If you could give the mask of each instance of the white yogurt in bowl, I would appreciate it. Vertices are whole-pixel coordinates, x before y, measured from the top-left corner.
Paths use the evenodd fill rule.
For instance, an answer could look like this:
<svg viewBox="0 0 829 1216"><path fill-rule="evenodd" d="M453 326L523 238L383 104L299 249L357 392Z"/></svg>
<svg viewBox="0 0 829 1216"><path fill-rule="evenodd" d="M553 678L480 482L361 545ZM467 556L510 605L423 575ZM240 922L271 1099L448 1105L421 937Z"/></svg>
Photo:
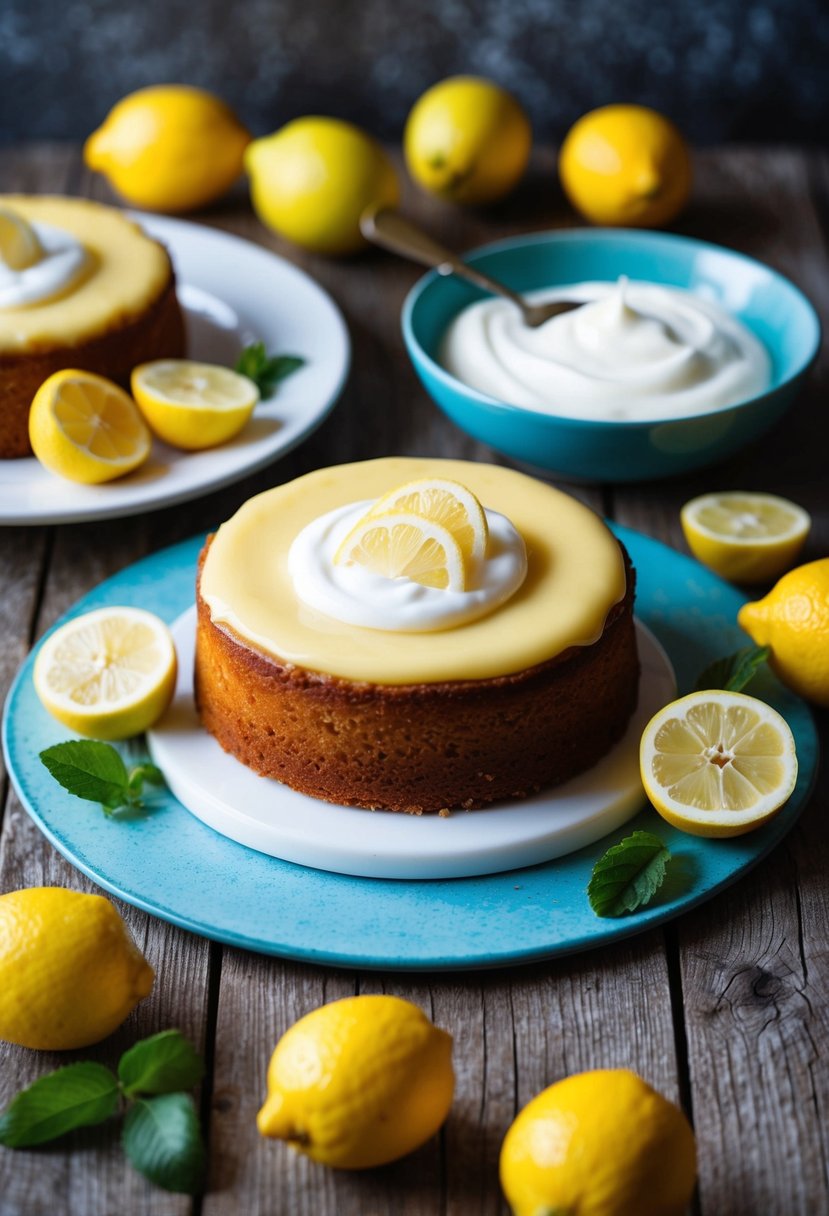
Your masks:
<svg viewBox="0 0 829 1216"><path fill-rule="evenodd" d="M645 421L680 418L715 412L766 392L772 380L771 358L764 345L738 320L713 301L686 290L619 278L617 283L587 282L527 294L533 304L558 300L585 301L582 307L557 316L534 330L525 325L516 307L500 298L488 298L466 307L451 322L442 341L439 358L444 368L466 385L498 400L560 417L606 421Z"/></svg>

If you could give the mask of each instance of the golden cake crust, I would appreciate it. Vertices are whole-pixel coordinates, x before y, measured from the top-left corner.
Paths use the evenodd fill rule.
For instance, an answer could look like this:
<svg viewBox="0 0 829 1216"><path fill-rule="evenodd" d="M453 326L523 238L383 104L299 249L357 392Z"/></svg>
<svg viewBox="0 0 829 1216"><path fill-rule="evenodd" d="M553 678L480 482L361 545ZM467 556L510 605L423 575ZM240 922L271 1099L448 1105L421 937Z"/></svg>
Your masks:
<svg viewBox="0 0 829 1216"><path fill-rule="evenodd" d="M183 315L176 296L174 272L170 263L168 280L158 297L137 317L116 323L110 330L74 345L57 346L28 353L12 351L0 353L0 458L21 458L32 454L28 430L29 411L34 396L41 384L56 371L69 368L98 373L128 388L131 370L140 363L159 358L177 358L185 354L185 332Z"/></svg>
<svg viewBox="0 0 829 1216"><path fill-rule="evenodd" d="M224 749L260 775L272 777L308 795L338 804L416 813L483 806L491 802L523 797L564 781L593 766L623 734L637 701L639 669L633 620L634 574L626 553L627 590L623 600L609 611L602 636L592 645L571 648L549 660L513 674L477 680L397 685L364 684L281 662L241 641L227 627L214 623L199 590L195 678L196 703L203 724ZM209 538L200 558L199 577L210 542Z"/></svg>

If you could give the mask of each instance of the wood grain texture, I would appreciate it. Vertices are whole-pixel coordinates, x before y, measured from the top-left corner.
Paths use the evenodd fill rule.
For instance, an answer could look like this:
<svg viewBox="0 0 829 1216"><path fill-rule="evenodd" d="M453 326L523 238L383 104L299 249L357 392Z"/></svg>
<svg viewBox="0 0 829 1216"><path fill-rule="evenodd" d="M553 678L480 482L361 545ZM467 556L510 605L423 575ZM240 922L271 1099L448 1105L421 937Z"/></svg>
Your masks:
<svg viewBox="0 0 829 1216"><path fill-rule="evenodd" d="M827 846L823 815L829 791L825 768L810 805L788 840L748 878L679 923L677 930L692 1099L700 1157L700 1203L703 1216L750 1216L757 1212L805 1215L829 1210L828 1140L829 1074L825 1061L829 1027L826 996L829 991L829 920L826 909ZM795 153L742 152L739 157L704 156L694 206L685 220L687 231L725 241L781 269L809 294L826 328L829 318L825 236L809 185L827 161L807 162ZM687 551L679 526L679 506L696 493L735 486L771 490L798 501L813 513L814 525L803 559L816 559L829 553L829 419L826 412L827 362L825 349L805 392L773 433L720 467L669 483L615 491L615 518ZM828 714L818 716L825 741Z"/></svg>
<svg viewBox="0 0 829 1216"><path fill-rule="evenodd" d="M363 974L304 966L208 944L127 907L120 908L158 974L155 990L111 1039L82 1055L112 1064L134 1038L177 1024L208 1052L203 1115L212 1153L208 1192L194 1201L149 1187L124 1164L116 1133L85 1132L37 1153L0 1152L0 1216L186 1216L505 1216L496 1173L500 1141L515 1112L544 1086L573 1071L596 1066L632 1066L668 1096L691 1103L700 1145L702 1216L784 1216L829 1211L827 1021L829 974L826 840L820 817L829 793L826 779L795 832L753 876L677 924L605 950L515 971L435 976ZM143 555L221 522L253 493L321 465L394 453L505 461L449 424L420 388L403 348L398 311L419 269L374 253L349 261L323 261L300 253L266 232L249 211L241 188L197 220L257 241L310 270L346 312L354 346L352 377L337 409L305 444L276 465L200 501L134 518L58 529L0 529L0 622L7 638L0 660L0 686L4 691L31 641L97 582ZM455 1036L456 1100L442 1134L405 1161L363 1175L327 1171L258 1136L255 1126L269 1056L278 1037L297 1018L327 1000L370 991L390 991L413 1000ZM792 276L829 317L829 287L825 239L829 214L829 159L790 152L739 150L700 154L697 190L681 230L753 252ZM807 557L829 552L824 359L808 392L774 434L720 468L678 481L626 488L567 486L588 504L683 550L677 515L681 502L702 489L739 485L776 490L805 503L817 520ZM553 154L540 151L531 180L508 203L488 213L461 213L408 188L406 207L442 239L461 249L509 234L573 222L555 183ZM0 892L45 882L94 889L50 847L10 794L0 837ZM85 171L75 148L43 146L0 153L4 188L79 193L112 202L108 187ZM0 1104L59 1059L0 1044Z"/></svg>

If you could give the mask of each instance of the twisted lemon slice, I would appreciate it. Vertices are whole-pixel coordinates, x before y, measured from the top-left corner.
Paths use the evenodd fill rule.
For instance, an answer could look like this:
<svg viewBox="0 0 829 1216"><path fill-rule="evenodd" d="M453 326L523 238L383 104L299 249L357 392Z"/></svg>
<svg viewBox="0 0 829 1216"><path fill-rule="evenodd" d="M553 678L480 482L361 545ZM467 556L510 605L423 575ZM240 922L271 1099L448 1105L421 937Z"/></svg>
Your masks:
<svg viewBox="0 0 829 1216"><path fill-rule="evenodd" d="M412 481L394 489L379 498L368 514L375 517L391 511L413 513L441 525L450 531L460 546L465 558L473 562L482 561L487 550L488 528L484 510L475 495L460 483L449 479L429 478Z"/></svg>
<svg viewBox="0 0 829 1216"><path fill-rule="evenodd" d="M484 510L475 495L464 486L451 480L426 478L406 483L382 495L349 532L335 553L334 564L356 563L387 578L405 577L429 587L454 591L466 591L472 573L486 554L488 531Z"/></svg>

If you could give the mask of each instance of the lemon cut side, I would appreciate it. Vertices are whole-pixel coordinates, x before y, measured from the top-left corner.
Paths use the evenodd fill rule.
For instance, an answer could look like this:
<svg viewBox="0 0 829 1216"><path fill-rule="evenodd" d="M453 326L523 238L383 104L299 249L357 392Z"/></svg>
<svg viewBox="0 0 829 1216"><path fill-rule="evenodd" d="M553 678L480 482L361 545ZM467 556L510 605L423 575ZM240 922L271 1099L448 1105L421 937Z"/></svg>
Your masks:
<svg viewBox="0 0 829 1216"><path fill-rule="evenodd" d="M769 820L786 802L794 789L798 768L794 740L790 729L780 714L765 703L745 694L713 690L692 693L666 706L653 717L643 733L640 749L640 771L646 794L659 814L673 825L692 834L711 837L735 836L749 831Z"/></svg>
<svg viewBox="0 0 829 1216"><path fill-rule="evenodd" d="M793 502L771 494L733 491L707 494L693 499L684 505L679 516L688 545L695 557L722 577L740 582L769 581L777 577L794 563L805 542L811 526L811 518L805 510Z"/></svg>
<svg viewBox="0 0 829 1216"><path fill-rule="evenodd" d="M475 495L462 484L448 479L426 478L407 483L381 496L367 514L374 517L391 512L414 513L448 529L457 541L466 561L476 564L485 558L488 538L488 530L485 512Z"/></svg>
<svg viewBox="0 0 829 1216"><path fill-rule="evenodd" d="M384 515L363 517L343 540L334 557L335 564L356 563L374 573L390 579L405 577L424 586L453 591L462 591L466 589L467 571L462 550L450 531L441 525L413 513L393 512Z"/></svg>
<svg viewBox="0 0 829 1216"><path fill-rule="evenodd" d="M123 739L141 733L157 721L169 703L175 687L177 667L175 647L167 626L153 614L137 608L99 608L64 624L46 639L38 654L34 669L34 687L47 712L78 734L104 740Z"/></svg>
<svg viewBox="0 0 829 1216"><path fill-rule="evenodd" d="M151 435L136 405L126 392L104 377L78 370L66 369L53 374L41 386L33 399L29 419L29 436L35 456L51 472L80 484L97 484L116 479L140 466L148 458L151 447Z"/></svg>
<svg viewBox="0 0 829 1216"><path fill-rule="evenodd" d="M259 400L259 390L249 378L222 366L185 360L159 360L139 365L132 373L131 386L134 397L150 428L168 444L186 450L199 450L216 446L229 440L243 429Z"/></svg>

